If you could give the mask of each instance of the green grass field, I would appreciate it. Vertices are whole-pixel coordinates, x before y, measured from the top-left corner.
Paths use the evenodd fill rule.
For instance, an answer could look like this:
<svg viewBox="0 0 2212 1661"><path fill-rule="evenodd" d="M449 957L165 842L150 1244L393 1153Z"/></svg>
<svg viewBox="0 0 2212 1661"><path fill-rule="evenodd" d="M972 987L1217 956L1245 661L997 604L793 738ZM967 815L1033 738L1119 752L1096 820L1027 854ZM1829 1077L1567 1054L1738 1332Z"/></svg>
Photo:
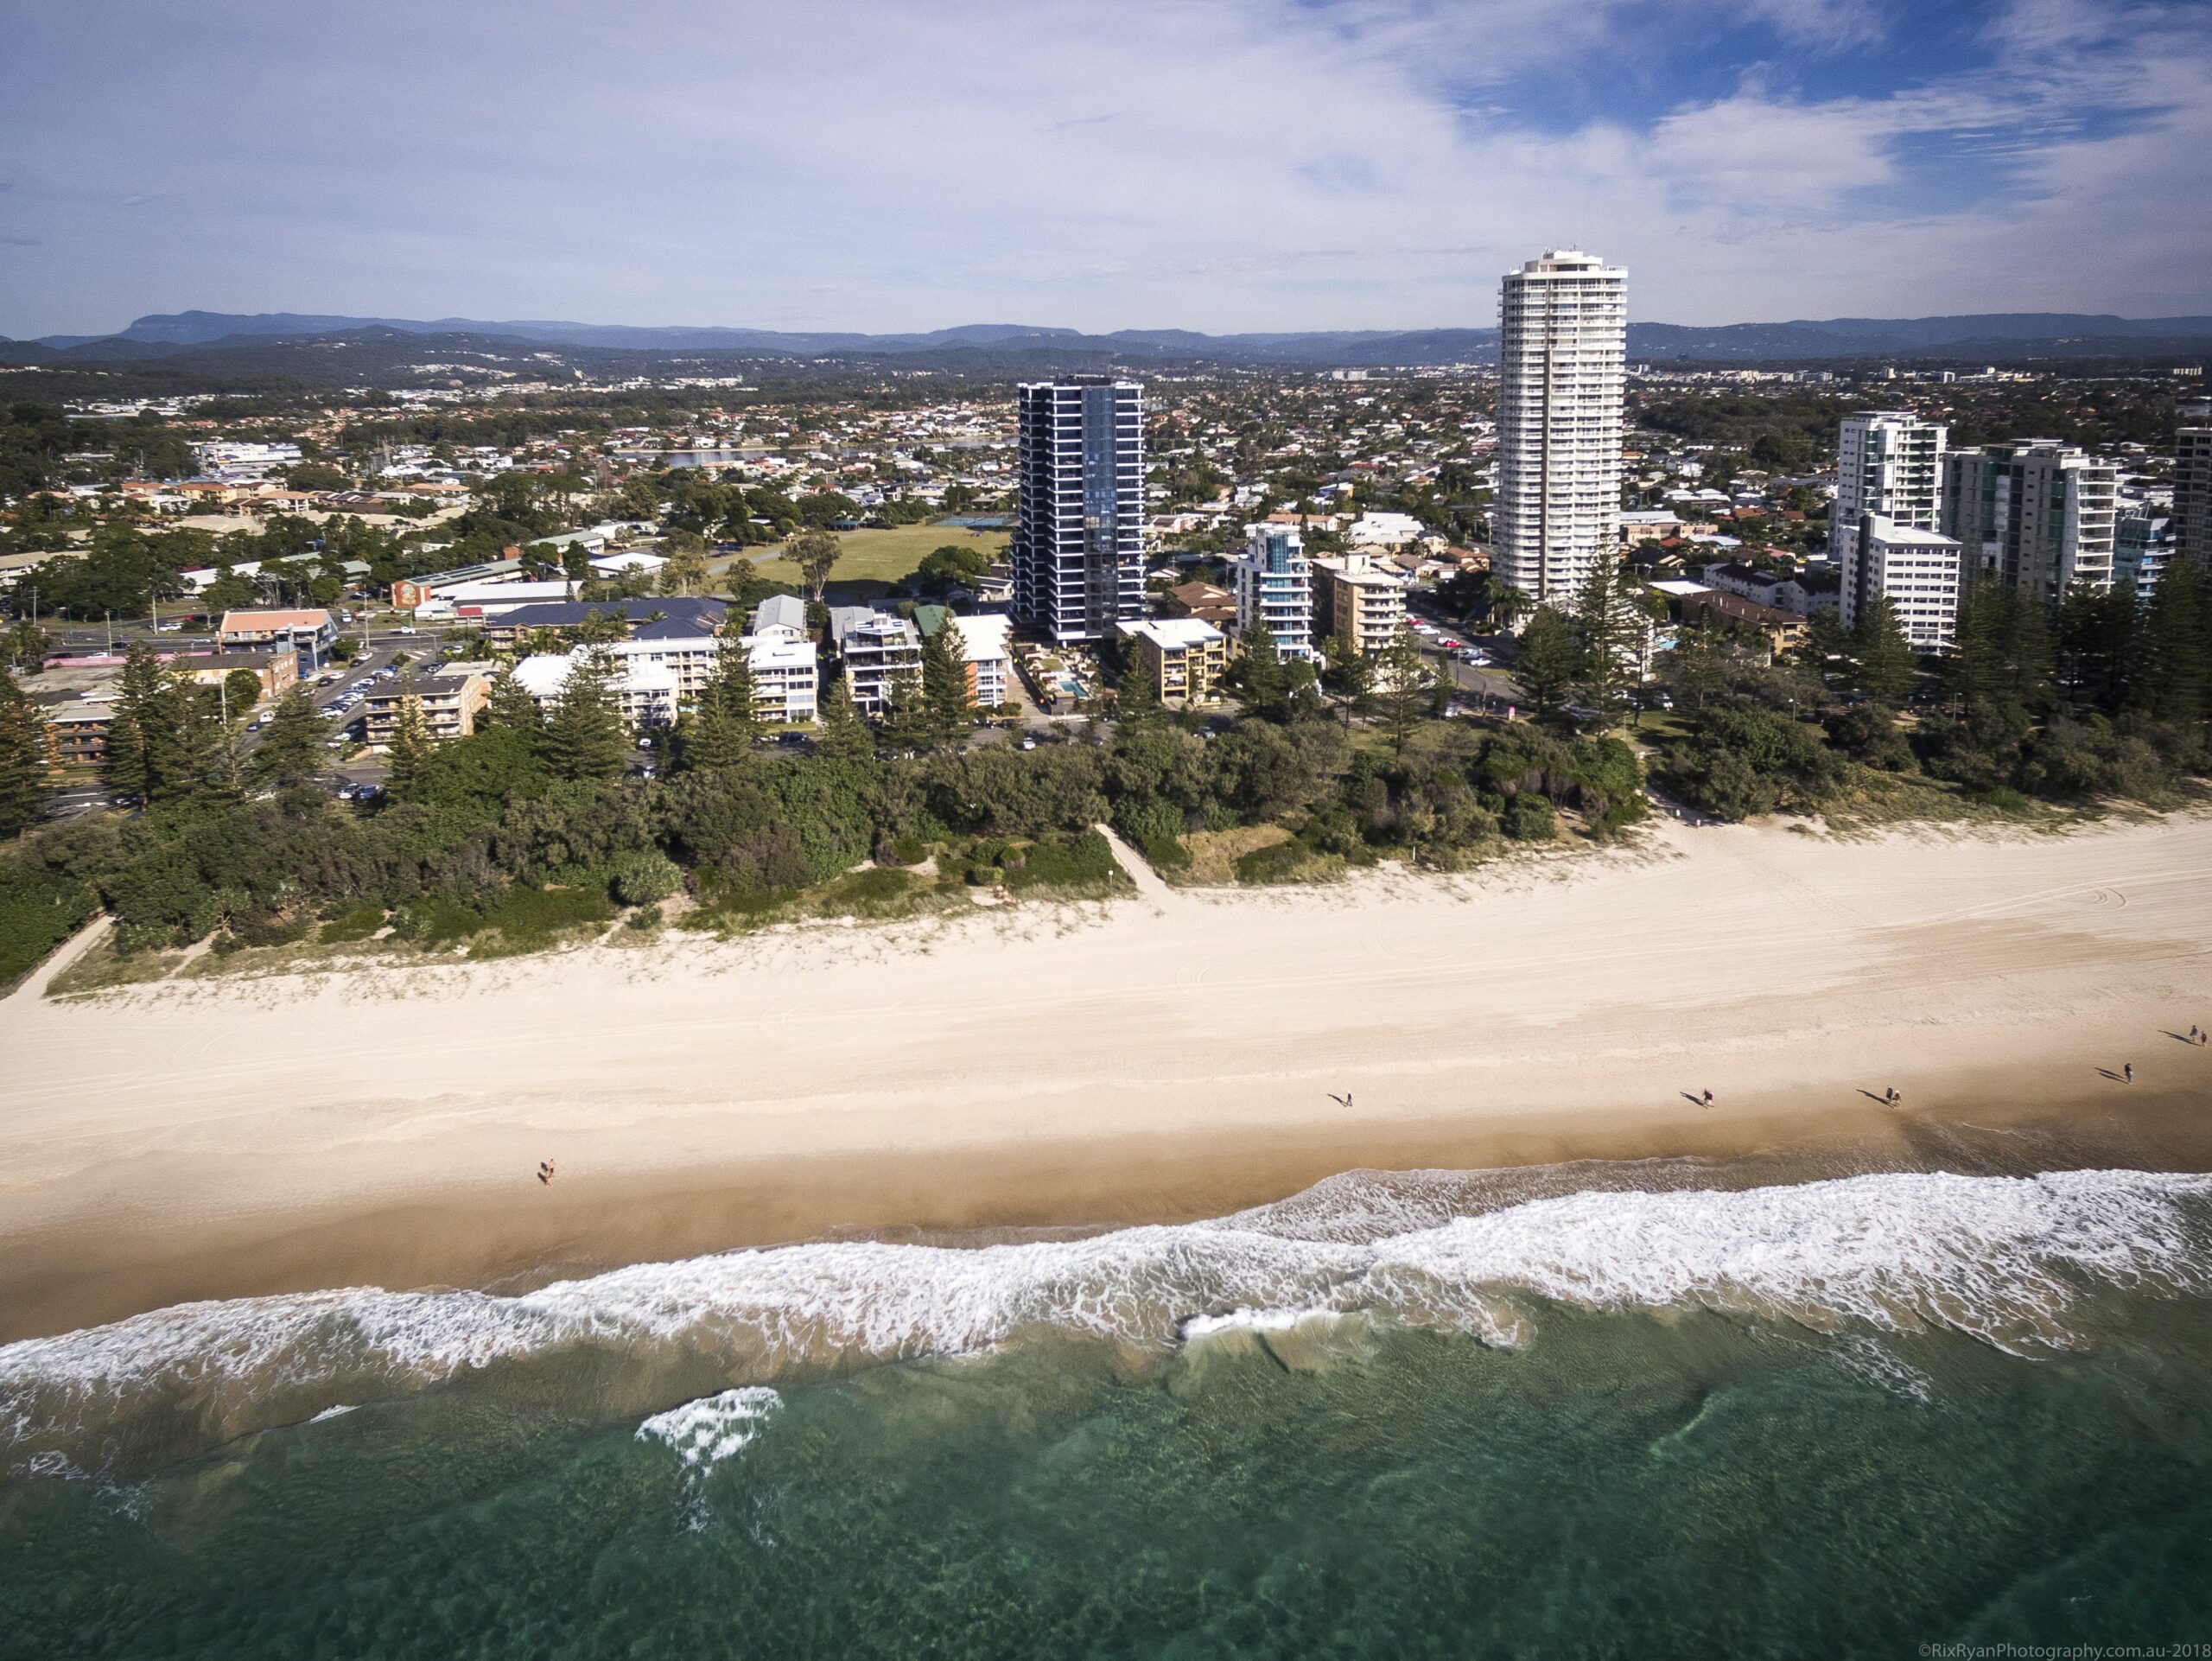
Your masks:
<svg viewBox="0 0 2212 1661"><path fill-rule="evenodd" d="M962 527L940 524L924 524L883 530L865 530L839 534L843 553L830 576L832 585L865 582L888 585L908 576L930 550L948 543L976 546L995 558L1006 549L1009 538L1005 531L973 531ZM779 557L777 548L766 546L746 550L761 576L776 581L798 582L798 568ZM714 563L718 574L727 564L726 560Z"/></svg>

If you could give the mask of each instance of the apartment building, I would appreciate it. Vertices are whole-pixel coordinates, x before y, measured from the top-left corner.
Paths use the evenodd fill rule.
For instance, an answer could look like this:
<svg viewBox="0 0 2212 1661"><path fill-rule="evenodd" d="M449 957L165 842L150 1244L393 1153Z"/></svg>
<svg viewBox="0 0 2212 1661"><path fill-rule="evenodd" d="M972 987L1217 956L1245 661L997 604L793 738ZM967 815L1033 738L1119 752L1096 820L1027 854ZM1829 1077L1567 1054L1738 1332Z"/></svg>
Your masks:
<svg viewBox="0 0 2212 1661"><path fill-rule="evenodd" d="M795 640L779 634L756 634L742 640L753 684L753 714L758 720L772 723L804 723L815 720L818 710L819 661L813 642L803 637Z"/></svg>
<svg viewBox="0 0 2212 1661"><path fill-rule="evenodd" d="M1014 608L1022 619L1060 643L1109 638L1119 621L1142 617L1145 608L1143 578L1144 484L1143 391L1140 384L1099 376L1077 376L1065 381L1020 384L1016 397L1016 468L1020 501L1011 545Z"/></svg>
<svg viewBox="0 0 2212 1661"><path fill-rule="evenodd" d="M2154 593L2160 573L2177 551L2178 540L2175 519L2143 506L2122 511L2116 519L2113 583L2130 583L2139 601L2146 603Z"/></svg>
<svg viewBox="0 0 2212 1661"><path fill-rule="evenodd" d="M673 725L679 711L679 695L675 673L664 665L615 659L609 689L624 722L634 731ZM581 647L564 654L539 654L524 659L512 670L512 678L548 712L554 709L577 664L600 648Z"/></svg>
<svg viewBox="0 0 2212 1661"><path fill-rule="evenodd" d="M1501 364L1497 409L1497 487L1492 509L1492 564L1501 582L1540 601L1565 605L1579 591L1599 558L1612 558L1618 537L1625 359L1625 270L1580 251L1555 249L1503 277L1501 295Z"/></svg>
<svg viewBox="0 0 2212 1661"><path fill-rule="evenodd" d="M1247 637L1263 626L1274 640L1279 654L1286 659L1313 660L1313 655L1314 597L1313 571L1298 531L1275 524L1256 524L1248 528L1246 547L1230 564L1238 635Z"/></svg>
<svg viewBox="0 0 2212 1661"><path fill-rule="evenodd" d="M1164 619L1126 622L1120 627L1128 646L1128 672L1146 678L1161 704L1182 705L1211 700L1228 661L1226 637L1212 626L1190 619Z"/></svg>
<svg viewBox="0 0 2212 1661"><path fill-rule="evenodd" d="M495 645L510 645L537 631L580 628L591 624L609 627L618 623L624 636L636 640L707 639L720 634L727 620L728 602L719 599L664 597L661 598L555 602L525 605L485 621L486 640Z"/></svg>
<svg viewBox="0 0 2212 1661"><path fill-rule="evenodd" d="M1963 544L1967 576L1986 575L2055 602L2077 581L2103 589L2113 582L2118 474L2113 467L2056 441L2030 440L1946 453L1942 532Z"/></svg>
<svg viewBox="0 0 2212 1661"><path fill-rule="evenodd" d="M429 733L440 741L472 735L477 717L487 703L497 666L490 662L453 662L439 665L426 673L380 683L363 697L365 737L371 748L388 748L396 733L404 705L411 699L420 705Z"/></svg>
<svg viewBox="0 0 2212 1661"><path fill-rule="evenodd" d="M1955 642L1957 620L1964 570L1964 552L1958 540L1930 531L1897 524L1878 513L1861 515L1845 557L1839 621L1853 629L1881 597L1889 599L1905 638L1916 652L1948 650Z"/></svg>
<svg viewBox="0 0 2212 1661"><path fill-rule="evenodd" d="M2178 405L2173 512L2175 552L2190 559L2200 573L2212 576L2212 401L2191 401Z"/></svg>
<svg viewBox="0 0 2212 1661"><path fill-rule="evenodd" d="M919 674L922 659L922 637L912 620L870 607L830 608L829 639L842 665L853 699L864 714L880 715L887 704L893 686L902 677Z"/></svg>
<svg viewBox="0 0 2212 1661"><path fill-rule="evenodd" d="M1395 645L1406 620L1406 584L1402 577L1366 556L1357 553L1334 557L1319 557L1310 561L1316 605L1316 639L1332 634L1363 655L1372 655Z"/></svg>
<svg viewBox="0 0 2212 1661"><path fill-rule="evenodd" d="M1880 515L1894 526L1936 532L1942 515L1944 450L1948 430L1942 424L1927 422L1910 411L1869 410L1845 417L1840 432L1836 496L1830 508L1829 546L1840 560L1855 545L1857 528L1867 515Z"/></svg>
<svg viewBox="0 0 2212 1661"><path fill-rule="evenodd" d="M971 699L979 710L989 711L1007 702L1011 696L1011 620L1001 614L951 616L950 625L958 631L961 656L967 671Z"/></svg>

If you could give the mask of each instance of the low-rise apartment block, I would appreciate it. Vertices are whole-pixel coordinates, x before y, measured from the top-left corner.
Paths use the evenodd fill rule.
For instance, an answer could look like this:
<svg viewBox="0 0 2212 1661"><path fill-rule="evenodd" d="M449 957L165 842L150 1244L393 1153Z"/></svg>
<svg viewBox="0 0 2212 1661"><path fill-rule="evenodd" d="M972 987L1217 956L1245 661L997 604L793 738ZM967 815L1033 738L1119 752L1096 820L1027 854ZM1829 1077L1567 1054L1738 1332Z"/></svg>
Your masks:
<svg viewBox="0 0 2212 1661"><path fill-rule="evenodd" d="M1888 598L1908 643L1918 652L1948 650L1954 643L1963 573L1963 551L1957 539L1897 523L1880 514L1868 513L1860 516L1846 551L1840 620L1846 628L1854 628L1879 598Z"/></svg>
<svg viewBox="0 0 2212 1661"><path fill-rule="evenodd" d="M1406 619L1406 585L1403 579L1363 554L1315 557L1311 563L1316 603L1317 635L1332 635L1361 654L1370 655L1388 649L1396 641Z"/></svg>
<svg viewBox="0 0 2212 1661"><path fill-rule="evenodd" d="M608 688L624 722L633 730L672 726L678 714L679 697L675 673L665 665L640 661L627 662L616 658ZM522 659L512 671L513 679L548 712L556 708L575 668L595 648L581 647L566 654L539 654Z"/></svg>
<svg viewBox="0 0 2212 1661"><path fill-rule="evenodd" d="M809 722L816 719L818 705L819 660L811 640L758 634L741 640L752 679L754 718L766 722L795 724Z"/></svg>
<svg viewBox="0 0 2212 1661"><path fill-rule="evenodd" d="M1161 704L1182 705L1211 700L1228 662L1226 636L1210 625L1186 618L1124 622L1120 626L1129 652L1127 672L1145 677Z"/></svg>
<svg viewBox="0 0 2212 1661"><path fill-rule="evenodd" d="M863 713L879 716L887 705L893 687L901 678L920 674L923 639L912 621L871 607L833 607L830 613L829 638L839 659L853 698Z"/></svg>
<svg viewBox="0 0 2212 1661"><path fill-rule="evenodd" d="M469 736L474 732L477 716L487 703L496 666L486 662L454 662L440 665L424 673L380 683L363 697L365 738L372 748L388 748L397 732L403 710L410 700L419 705L430 735L441 741Z"/></svg>

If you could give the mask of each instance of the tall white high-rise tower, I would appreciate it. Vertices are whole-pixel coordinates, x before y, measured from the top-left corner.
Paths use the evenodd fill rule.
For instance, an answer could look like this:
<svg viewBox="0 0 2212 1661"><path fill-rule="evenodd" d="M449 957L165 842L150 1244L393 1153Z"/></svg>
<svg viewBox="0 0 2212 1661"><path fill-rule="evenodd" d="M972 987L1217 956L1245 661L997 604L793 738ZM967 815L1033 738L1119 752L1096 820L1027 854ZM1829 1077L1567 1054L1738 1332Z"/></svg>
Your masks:
<svg viewBox="0 0 2212 1661"><path fill-rule="evenodd" d="M1599 559L1617 557L1625 356L1625 270L1580 251L1549 251L1502 278L1497 493L1492 510L1492 565L1498 579L1543 603L1567 607Z"/></svg>
<svg viewBox="0 0 2212 1661"><path fill-rule="evenodd" d="M1895 525L1932 533L1939 525L1947 428L1909 411L1867 410L1846 416L1840 430L1837 493L1830 515L1830 551L1840 559L1847 554L1863 519L1881 516Z"/></svg>

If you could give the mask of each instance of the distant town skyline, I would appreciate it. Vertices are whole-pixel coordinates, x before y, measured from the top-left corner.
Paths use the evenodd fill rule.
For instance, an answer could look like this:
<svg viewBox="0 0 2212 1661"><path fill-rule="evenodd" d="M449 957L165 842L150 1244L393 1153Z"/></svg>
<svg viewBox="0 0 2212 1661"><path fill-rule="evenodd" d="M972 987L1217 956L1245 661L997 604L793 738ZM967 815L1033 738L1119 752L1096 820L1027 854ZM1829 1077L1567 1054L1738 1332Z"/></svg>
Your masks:
<svg viewBox="0 0 2212 1661"><path fill-rule="evenodd" d="M142 314L193 309L894 331L982 321L1235 331L1493 326L1499 277L1543 247L1592 246L1637 271L1637 318L1690 323L2011 311L2107 311L2134 317L2212 312L2211 7L2119 0L1967 0L1939 7L1843 0L1499 0L1444 9L1410 0L1138 0L1109 8L834 1L798 10L733 6L392 3L363 12L229 0L192 11L123 0L100 10L35 2L0 16L0 49L16 71L0 118L0 335L110 333Z"/></svg>

